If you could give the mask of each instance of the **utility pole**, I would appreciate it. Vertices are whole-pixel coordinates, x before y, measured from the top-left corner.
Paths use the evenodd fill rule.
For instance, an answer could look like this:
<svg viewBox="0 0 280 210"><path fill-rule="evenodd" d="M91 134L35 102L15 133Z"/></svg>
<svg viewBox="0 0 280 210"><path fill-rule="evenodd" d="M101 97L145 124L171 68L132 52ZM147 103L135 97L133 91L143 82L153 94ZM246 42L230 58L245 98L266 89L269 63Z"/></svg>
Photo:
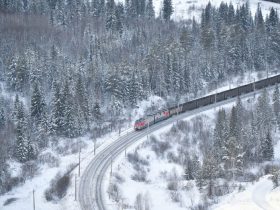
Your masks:
<svg viewBox="0 0 280 210"><path fill-rule="evenodd" d="M112 177L112 163L113 165L112 156L111 159L111 169L110 174Z"/></svg>
<svg viewBox="0 0 280 210"><path fill-rule="evenodd" d="M148 124L147 137L147 141L149 138L149 124L150 122L148 120Z"/></svg>
<svg viewBox="0 0 280 210"><path fill-rule="evenodd" d="M255 99L255 78L253 84L254 97Z"/></svg>
<svg viewBox="0 0 280 210"><path fill-rule="evenodd" d="M81 157L80 159L81 154L80 153L81 153L81 149L79 148L79 159L78 172L79 178L80 176L80 167Z"/></svg>
<svg viewBox="0 0 280 210"><path fill-rule="evenodd" d="M77 175L75 173L75 184L74 182L75 188L75 202L77 199Z"/></svg>
<svg viewBox="0 0 280 210"><path fill-rule="evenodd" d="M96 138L94 138L94 156L96 153Z"/></svg>
<svg viewBox="0 0 280 210"><path fill-rule="evenodd" d="M33 188L33 210L35 210L35 190Z"/></svg>

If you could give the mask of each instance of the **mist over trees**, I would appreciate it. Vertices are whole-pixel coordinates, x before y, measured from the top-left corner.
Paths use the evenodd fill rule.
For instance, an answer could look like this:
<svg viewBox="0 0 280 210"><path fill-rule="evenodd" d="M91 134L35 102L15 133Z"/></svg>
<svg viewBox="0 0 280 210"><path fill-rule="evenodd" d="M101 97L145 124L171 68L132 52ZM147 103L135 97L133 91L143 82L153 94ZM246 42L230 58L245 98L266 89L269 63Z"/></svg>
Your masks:
<svg viewBox="0 0 280 210"><path fill-rule="evenodd" d="M263 17L260 7L253 18L248 3L236 9L231 5L222 3L219 8L215 8L209 3L201 15L201 23L194 19L188 22L172 22L173 8L171 0L165 0L160 17L156 17L152 0L126 0L124 5L113 0L72 1L50 0L18 0L10 1L0 0L0 76L1 90L0 105L0 166L1 180L9 177L5 162L12 157L22 163L33 159L56 137L74 138L91 131L97 136L116 128L126 117L125 110L135 108L137 103L151 95L157 95L165 98L172 97L176 99L195 95L208 84L215 83L246 72L261 71L265 70L272 71L280 67L280 35L279 18L276 10L272 8L267 17ZM229 148L239 140L235 133L239 128L233 121L230 130L232 134L227 143ZM239 147L220 155L236 160L240 154ZM274 110L279 110L279 96L274 99ZM269 159L271 151L264 148L263 155ZM265 132L266 142L270 142L270 134ZM238 107L231 115L238 115ZM5 97L6 94L16 95L13 97Z"/></svg>

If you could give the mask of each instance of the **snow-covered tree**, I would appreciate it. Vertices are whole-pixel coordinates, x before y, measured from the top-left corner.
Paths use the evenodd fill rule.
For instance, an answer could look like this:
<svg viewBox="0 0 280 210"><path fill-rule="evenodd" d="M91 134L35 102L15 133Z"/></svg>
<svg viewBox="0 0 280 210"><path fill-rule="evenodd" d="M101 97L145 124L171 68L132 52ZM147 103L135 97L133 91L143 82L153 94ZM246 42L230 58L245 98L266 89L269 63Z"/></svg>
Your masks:
<svg viewBox="0 0 280 210"><path fill-rule="evenodd" d="M169 21L171 16L172 15L174 11L173 7L172 0L164 0L163 2L163 6L162 10L163 18L165 21Z"/></svg>
<svg viewBox="0 0 280 210"><path fill-rule="evenodd" d="M260 153L261 151L262 160L267 161L269 161L273 159L274 155L274 151L272 139L270 132L267 132L266 137L262 139L261 144Z"/></svg>
<svg viewBox="0 0 280 210"><path fill-rule="evenodd" d="M275 87L273 95L273 109L277 125L278 125L278 128L280 128L280 96L279 89L278 85L275 85Z"/></svg>
<svg viewBox="0 0 280 210"><path fill-rule="evenodd" d="M21 102L20 101L17 112L16 132L16 141L15 156L19 162L26 162L28 159L29 148L28 145L28 140L26 134L26 121L25 116L23 103Z"/></svg>

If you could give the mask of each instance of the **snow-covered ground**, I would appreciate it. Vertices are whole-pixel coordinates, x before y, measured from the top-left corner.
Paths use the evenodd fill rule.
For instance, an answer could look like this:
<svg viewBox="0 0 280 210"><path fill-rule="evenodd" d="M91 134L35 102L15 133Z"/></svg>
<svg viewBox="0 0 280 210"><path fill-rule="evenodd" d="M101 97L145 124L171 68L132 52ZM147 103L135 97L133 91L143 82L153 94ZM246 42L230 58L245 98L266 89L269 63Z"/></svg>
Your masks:
<svg viewBox="0 0 280 210"><path fill-rule="evenodd" d="M220 210L233 210L237 209L256 210L280 210L280 187L273 189L273 184L269 177L270 176L264 176L257 182L247 187L245 191L237 193L234 193L228 196L222 202L216 205L211 209Z"/></svg>
<svg viewBox="0 0 280 210"><path fill-rule="evenodd" d="M33 190L35 190L35 202L37 210L46 210L75 209L79 209L79 205L77 201L74 201L75 197L75 174L77 177L77 182L79 178L78 175L78 167L72 172L71 183L66 196L62 201L57 203L53 202L47 202L44 196L44 191L48 188L51 181L56 175L58 172L65 173L71 164L78 164L78 153L70 154L64 156L51 149L49 149L43 153L49 152L59 159L60 161L59 167L49 167L45 165L40 165L39 173L32 179L27 180L23 185L15 188L11 191L7 193L0 197L0 209L11 210L29 210L33 208ZM74 143L80 141L82 145L88 145L82 150L81 157L81 174L83 171L94 156L94 142L92 141L90 136L83 136L85 137L74 139L63 139L59 140L64 143L63 144L67 141L71 141ZM126 129L120 134L118 132L114 132L110 133L99 139L96 144L96 153L100 152L101 149L115 140L119 137L119 135L124 135L132 129ZM16 198L16 201L6 206L2 206L5 201L10 198ZM14 175L20 173L19 166L14 165L17 163L13 163L15 164L11 164L14 169Z"/></svg>
<svg viewBox="0 0 280 210"><path fill-rule="evenodd" d="M171 18L176 21L185 20L190 20L194 18L197 20L200 20L201 14L201 12L209 2L214 6L218 7L222 1L229 4L232 3L232 5L236 8L247 2L249 3L252 12L254 15L257 9L259 3L261 7L264 15L268 14L271 7L273 7L279 11L280 7L280 4L260 0L172 0L174 9L174 12ZM153 0L156 16L159 16L162 7L163 1L164 0ZM116 2L120 2L124 3L126 1L124 0L116 0Z"/></svg>
<svg viewBox="0 0 280 210"><path fill-rule="evenodd" d="M193 181L182 180L183 168L180 166L163 158L158 157L151 149L151 147L147 147L147 136L128 149L126 153L133 153L137 150L140 157L149 162L149 166L144 166L147 173L147 181L141 182L132 180L132 176L136 173L132 165L123 154L114 161L113 168L113 176L111 177L108 171L104 186L104 193L109 189L110 184L115 183L119 186L121 197L121 201L117 203L110 199L107 193L105 204L111 204L107 206L109 210L121 209L120 204L124 203L128 209L134 209L135 202L137 194L142 194L144 199L148 200L151 209L156 210L173 210L190 209L201 202L203 198ZM270 176L264 176L254 183L241 183L245 190L240 192L237 190L227 195L220 197L216 204L210 207L214 210L233 210L237 209L256 210L262 209L269 210L280 210L280 187L273 189L273 185ZM169 176L172 176L174 169L179 177L179 185L183 188L179 191L181 202L173 202L170 196L170 191L167 190L167 181ZM198 116L201 116L205 127L209 128L214 126L214 118L215 114L218 109L213 109L200 113ZM162 128L152 135L158 139L163 139L166 134L171 130L172 124ZM275 162L280 162L280 141L274 146ZM242 99L245 106L250 107L251 103L255 103L257 97ZM221 108L230 109L235 103L235 102L218 107ZM191 116L183 119L191 124L193 119L197 116ZM177 151L176 145L171 138L172 146L171 150ZM253 172L259 169L252 168Z"/></svg>
<svg viewBox="0 0 280 210"><path fill-rule="evenodd" d="M222 1L221 0L173 0L174 8L174 13L172 17L173 19L178 21L184 19L184 20L191 19L192 19L194 16L196 20L199 20L201 16L201 12L202 10L209 2L214 6L218 7ZM259 3L261 7L264 15L268 14L271 7L278 9L280 8L280 4L265 1L259 0L248 0L252 13L255 14ZM228 4L232 3L234 7L238 7L247 2L247 0L223 0L223 2L228 3ZM155 4L156 12L156 14L159 14L162 2L161 0L154 0Z"/></svg>

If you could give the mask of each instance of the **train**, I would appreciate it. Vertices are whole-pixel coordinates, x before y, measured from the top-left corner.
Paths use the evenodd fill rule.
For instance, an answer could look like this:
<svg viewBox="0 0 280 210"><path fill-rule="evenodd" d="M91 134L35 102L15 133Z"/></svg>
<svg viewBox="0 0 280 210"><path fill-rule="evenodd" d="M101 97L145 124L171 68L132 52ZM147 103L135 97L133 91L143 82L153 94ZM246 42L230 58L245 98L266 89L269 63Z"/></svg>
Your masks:
<svg viewBox="0 0 280 210"><path fill-rule="evenodd" d="M142 130L154 124L167 119L175 115L188 111L196 109L200 107L205 106L231 98L236 97L240 95L245 94L271 86L280 83L280 74L275 76L271 77L254 82L234 88L221 92L213 94L200 98L189 101L185 103L174 106L164 110L161 110L153 114L148 115L141 118L135 121L134 128L137 131Z"/></svg>

